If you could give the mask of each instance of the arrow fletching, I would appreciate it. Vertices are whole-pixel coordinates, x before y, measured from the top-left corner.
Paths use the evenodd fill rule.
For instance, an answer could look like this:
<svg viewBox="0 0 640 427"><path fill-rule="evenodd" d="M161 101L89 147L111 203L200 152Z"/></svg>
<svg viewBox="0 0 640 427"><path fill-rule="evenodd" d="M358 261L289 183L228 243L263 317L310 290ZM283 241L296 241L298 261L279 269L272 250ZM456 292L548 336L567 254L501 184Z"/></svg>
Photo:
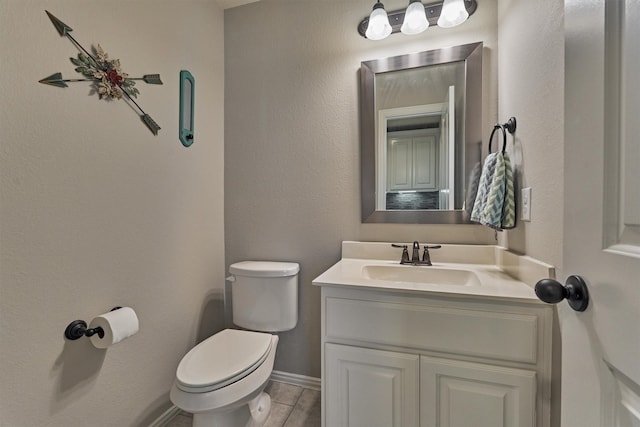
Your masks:
<svg viewBox="0 0 640 427"><path fill-rule="evenodd" d="M143 79L145 83L152 84L162 85L163 83L160 78L160 74L147 74L149 75L145 75L141 78Z"/></svg>
<svg viewBox="0 0 640 427"><path fill-rule="evenodd" d="M157 136L158 132L161 128L148 114L145 114L141 116L141 117L143 121L155 136L156 134Z"/></svg>

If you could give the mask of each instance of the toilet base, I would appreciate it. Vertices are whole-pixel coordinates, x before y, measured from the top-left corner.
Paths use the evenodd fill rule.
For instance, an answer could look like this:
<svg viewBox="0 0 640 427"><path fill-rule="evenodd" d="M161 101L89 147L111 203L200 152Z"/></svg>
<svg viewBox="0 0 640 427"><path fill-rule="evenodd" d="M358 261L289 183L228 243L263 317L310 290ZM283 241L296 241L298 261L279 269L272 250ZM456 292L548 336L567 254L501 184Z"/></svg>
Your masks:
<svg viewBox="0 0 640 427"><path fill-rule="evenodd" d="M232 410L221 412L214 411L197 413L193 414L193 427L263 427L269 416L271 408L271 398L267 393L261 392L251 401Z"/></svg>

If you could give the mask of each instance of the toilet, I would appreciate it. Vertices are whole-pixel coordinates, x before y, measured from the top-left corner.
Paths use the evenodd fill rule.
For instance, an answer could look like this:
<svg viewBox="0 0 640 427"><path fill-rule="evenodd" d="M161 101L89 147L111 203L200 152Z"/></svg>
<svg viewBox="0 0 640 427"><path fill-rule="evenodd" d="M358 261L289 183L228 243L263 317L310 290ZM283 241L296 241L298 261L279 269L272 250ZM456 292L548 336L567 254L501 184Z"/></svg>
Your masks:
<svg viewBox="0 0 640 427"><path fill-rule="evenodd" d="M290 262L244 261L230 265L228 279L232 284L232 302L233 324L245 329L225 329L198 344L185 355L179 364L169 398L178 408L193 414L193 427L262 427L267 420L271 406L271 398L263 391L272 373L278 339L274 333L294 329L298 320L297 300L299 264Z"/></svg>

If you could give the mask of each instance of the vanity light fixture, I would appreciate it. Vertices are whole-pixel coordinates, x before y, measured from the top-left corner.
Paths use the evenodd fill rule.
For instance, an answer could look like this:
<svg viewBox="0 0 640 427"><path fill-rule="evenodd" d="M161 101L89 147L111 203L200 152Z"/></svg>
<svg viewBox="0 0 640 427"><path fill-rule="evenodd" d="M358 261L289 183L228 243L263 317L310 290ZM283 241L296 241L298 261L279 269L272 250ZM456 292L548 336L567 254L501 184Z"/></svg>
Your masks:
<svg viewBox="0 0 640 427"><path fill-rule="evenodd" d="M401 32L408 35L419 34L431 26L437 25L444 28L449 28L461 24L477 10L477 0L441 0L424 5L420 0L410 0L409 5L406 10L398 10L387 13L382 3L378 0L374 6L370 16L364 18L358 25L358 31L361 36L373 40L380 40L386 38L389 34ZM422 15L426 18L423 22ZM423 8L425 14L421 13Z"/></svg>
<svg viewBox="0 0 640 427"><path fill-rule="evenodd" d="M380 40L386 38L391 34L392 30L387 14L382 3L378 0L374 6L370 15L367 19L367 24L365 33L365 37L372 40Z"/></svg>
<svg viewBox="0 0 640 427"><path fill-rule="evenodd" d="M411 0L405 12L405 16L401 28L401 33L408 35L413 35L418 34L426 30L429 25L424 6L420 0Z"/></svg>
<svg viewBox="0 0 640 427"><path fill-rule="evenodd" d="M438 26L448 28L459 25L468 19L469 15L466 9L464 0L444 0L440 16L437 22Z"/></svg>

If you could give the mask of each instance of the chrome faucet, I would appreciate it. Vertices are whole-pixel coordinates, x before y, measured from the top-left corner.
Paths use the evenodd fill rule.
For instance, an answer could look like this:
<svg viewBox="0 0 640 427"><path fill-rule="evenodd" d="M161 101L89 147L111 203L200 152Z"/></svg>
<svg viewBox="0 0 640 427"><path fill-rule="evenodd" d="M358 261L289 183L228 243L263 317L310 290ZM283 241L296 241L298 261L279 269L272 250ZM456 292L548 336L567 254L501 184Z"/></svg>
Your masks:
<svg viewBox="0 0 640 427"><path fill-rule="evenodd" d="M420 251L420 244L416 241L414 241L413 244L412 256L411 261L414 264L416 264L420 262L419 249Z"/></svg>
<svg viewBox="0 0 640 427"><path fill-rule="evenodd" d="M404 245L392 244L393 247L402 248L403 250L401 259L400 264L422 265L431 266L432 264L429 253L429 249L437 249L441 248L441 245L424 245L424 251L421 260L419 255L420 248L420 244L414 240L412 248L412 254L411 259L409 259L408 246Z"/></svg>

